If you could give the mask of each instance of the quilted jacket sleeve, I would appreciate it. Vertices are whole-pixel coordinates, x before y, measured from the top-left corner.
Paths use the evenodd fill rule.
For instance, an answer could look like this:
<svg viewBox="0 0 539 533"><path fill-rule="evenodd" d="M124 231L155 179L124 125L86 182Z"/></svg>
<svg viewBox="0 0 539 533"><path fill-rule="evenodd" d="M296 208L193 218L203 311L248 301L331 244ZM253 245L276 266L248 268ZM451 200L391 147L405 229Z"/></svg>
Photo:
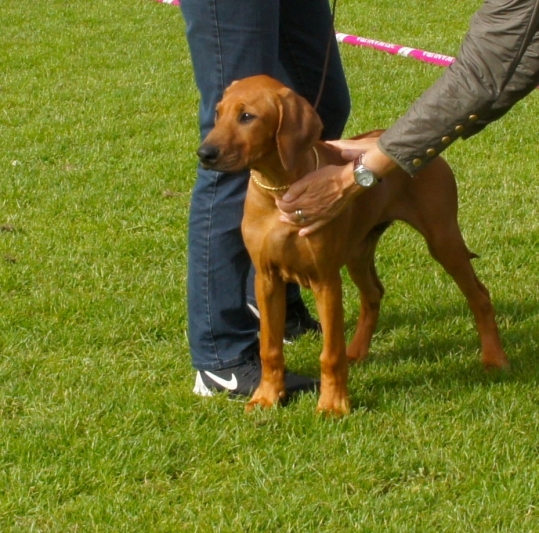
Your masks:
<svg viewBox="0 0 539 533"><path fill-rule="evenodd" d="M486 0L479 11L474 15L457 59L444 73L412 106L409 111L380 137L379 146L382 151L392 158L412 176L459 137L467 138L482 130L485 126L502 116L519 100L533 90L539 82L539 0Z"/></svg>

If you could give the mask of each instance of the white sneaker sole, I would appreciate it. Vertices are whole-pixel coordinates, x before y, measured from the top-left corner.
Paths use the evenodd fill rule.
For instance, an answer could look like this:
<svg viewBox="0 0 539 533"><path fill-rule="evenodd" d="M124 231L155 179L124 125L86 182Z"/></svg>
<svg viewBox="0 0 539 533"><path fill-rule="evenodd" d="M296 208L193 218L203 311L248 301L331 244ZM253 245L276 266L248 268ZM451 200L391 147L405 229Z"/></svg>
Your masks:
<svg viewBox="0 0 539 533"><path fill-rule="evenodd" d="M215 395L204 383L201 376L199 371L197 371L193 393L199 396L206 397L211 397Z"/></svg>

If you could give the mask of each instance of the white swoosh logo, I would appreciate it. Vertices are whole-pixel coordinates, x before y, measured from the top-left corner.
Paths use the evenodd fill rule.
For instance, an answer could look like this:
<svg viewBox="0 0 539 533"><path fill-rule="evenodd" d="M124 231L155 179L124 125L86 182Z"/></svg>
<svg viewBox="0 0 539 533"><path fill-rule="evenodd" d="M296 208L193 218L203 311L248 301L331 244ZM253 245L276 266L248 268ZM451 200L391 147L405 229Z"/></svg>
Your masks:
<svg viewBox="0 0 539 533"><path fill-rule="evenodd" d="M216 382L218 384L227 389L233 391L237 389L238 383L235 375L233 374L229 380L226 380L208 371L204 371L206 375Z"/></svg>
<svg viewBox="0 0 539 533"><path fill-rule="evenodd" d="M247 305L251 311L255 316L256 318L260 319L260 313L258 309L254 306L253 305L248 303Z"/></svg>

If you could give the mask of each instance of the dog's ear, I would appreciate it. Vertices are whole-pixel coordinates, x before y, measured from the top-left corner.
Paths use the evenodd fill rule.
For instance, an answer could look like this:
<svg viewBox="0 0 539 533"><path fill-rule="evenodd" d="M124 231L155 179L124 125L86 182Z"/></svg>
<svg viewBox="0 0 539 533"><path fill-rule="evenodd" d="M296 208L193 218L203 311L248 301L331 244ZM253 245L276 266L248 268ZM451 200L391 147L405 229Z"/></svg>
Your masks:
<svg viewBox="0 0 539 533"><path fill-rule="evenodd" d="M238 82L238 80L234 80L226 87L223 93L221 100L228 94L235 84L236 85Z"/></svg>
<svg viewBox="0 0 539 533"><path fill-rule="evenodd" d="M279 155L284 169L288 171L294 168L297 154L303 152L312 146L320 137L323 127L322 121L312 106L302 97L287 87L278 91L276 102L279 109L279 122L276 139Z"/></svg>

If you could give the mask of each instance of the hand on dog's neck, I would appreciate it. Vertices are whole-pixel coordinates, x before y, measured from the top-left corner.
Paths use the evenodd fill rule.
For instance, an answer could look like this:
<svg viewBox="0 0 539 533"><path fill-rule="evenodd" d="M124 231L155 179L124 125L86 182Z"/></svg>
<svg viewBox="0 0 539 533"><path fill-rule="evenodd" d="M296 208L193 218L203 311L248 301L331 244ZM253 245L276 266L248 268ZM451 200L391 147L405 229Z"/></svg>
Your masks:
<svg viewBox="0 0 539 533"><path fill-rule="evenodd" d="M272 165L268 165L267 168L255 168L251 169L250 178L258 187L271 193L284 194L291 184L303 177L308 173L318 169L320 164L319 154L315 146L311 146L313 148L306 153L292 171L286 171L283 166L281 160L278 161L276 169L271 169Z"/></svg>

